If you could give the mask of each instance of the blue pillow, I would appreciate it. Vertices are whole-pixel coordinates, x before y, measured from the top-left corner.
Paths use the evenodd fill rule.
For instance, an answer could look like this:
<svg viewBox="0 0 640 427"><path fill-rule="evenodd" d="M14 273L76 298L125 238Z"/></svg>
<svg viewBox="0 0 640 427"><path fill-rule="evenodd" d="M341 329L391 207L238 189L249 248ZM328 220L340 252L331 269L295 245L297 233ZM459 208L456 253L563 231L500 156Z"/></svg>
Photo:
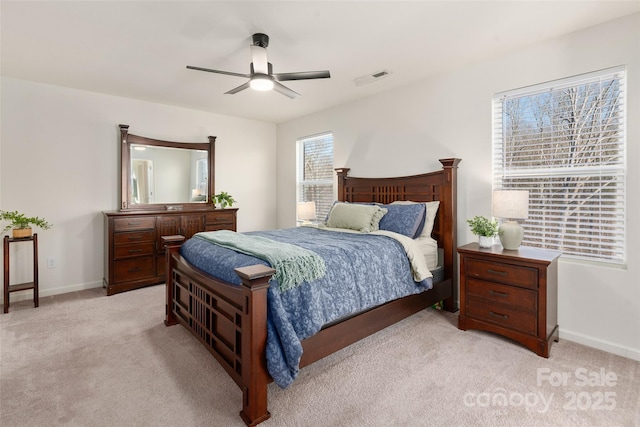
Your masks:
<svg viewBox="0 0 640 427"><path fill-rule="evenodd" d="M411 238L415 238L419 236L424 226L426 214L426 208L424 203L414 204L376 204L381 207L387 209L387 213L381 219L379 225L379 229L395 232Z"/></svg>

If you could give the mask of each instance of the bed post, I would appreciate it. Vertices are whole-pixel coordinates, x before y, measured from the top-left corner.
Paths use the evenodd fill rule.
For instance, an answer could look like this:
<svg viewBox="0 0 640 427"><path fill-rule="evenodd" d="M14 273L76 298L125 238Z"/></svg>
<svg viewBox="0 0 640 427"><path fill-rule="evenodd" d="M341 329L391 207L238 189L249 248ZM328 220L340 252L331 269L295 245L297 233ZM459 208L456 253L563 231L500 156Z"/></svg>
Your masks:
<svg viewBox="0 0 640 427"><path fill-rule="evenodd" d="M457 166L461 160L457 158L439 159L443 166L444 177L441 195L441 204L450 207L450 209L443 210L446 214L444 215L443 222L444 227L442 227L443 239L445 278L451 278L451 297L444 300L444 307L447 311L454 312L458 311L457 302L458 301L457 258Z"/></svg>
<svg viewBox="0 0 640 427"><path fill-rule="evenodd" d="M215 148L216 136L208 136L210 146L208 162L209 167L207 172L209 173L208 178L210 184L210 188L211 194L208 193L206 203L211 206L215 205L214 204L212 197L215 193Z"/></svg>
<svg viewBox="0 0 640 427"><path fill-rule="evenodd" d="M267 325L267 293L270 279L275 272L273 268L263 265L254 265L235 269L236 274L241 278L244 286L249 289L249 295L246 299L241 321L242 333L241 344L242 348L241 353L241 387L243 394L243 408L240 412L240 416L248 426L254 426L264 421L270 417L267 407L267 385L270 379L266 364Z"/></svg>
<svg viewBox="0 0 640 427"><path fill-rule="evenodd" d="M162 244L165 250L166 274L165 282L166 290L166 302L165 313L166 317L164 322L165 326L171 326L177 324L176 318L172 308L173 300L173 282L172 278L173 266L173 254L178 252L185 238L183 235L173 235L171 236L162 236L161 238Z"/></svg>
<svg viewBox="0 0 640 427"><path fill-rule="evenodd" d="M346 189L345 180L351 168L336 168L335 170L337 174L338 180L338 196L337 200L342 201L346 201Z"/></svg>

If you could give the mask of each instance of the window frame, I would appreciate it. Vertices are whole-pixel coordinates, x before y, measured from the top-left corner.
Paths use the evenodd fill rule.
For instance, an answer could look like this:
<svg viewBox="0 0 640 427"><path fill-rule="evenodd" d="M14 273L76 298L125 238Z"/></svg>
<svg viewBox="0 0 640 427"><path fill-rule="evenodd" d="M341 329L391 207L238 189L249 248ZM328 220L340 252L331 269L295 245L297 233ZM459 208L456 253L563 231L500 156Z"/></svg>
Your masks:
<svg viewBox="0 0 640 427"><path fill-rule="evenodd" d="M615 266L627 266L627 208L626 204L627 180L627 150L626 125L628 121L627 106L627 71L625 66L619 66L512 90L496 93L492 99L492 190L524 189L528 186L539 187L539 192L530 193L530 217L522 225L525 230L524 245L563 251L563 257ZM577 92L591 84L616 80L614 109L606 112L616 119L612 139L609 135L598 140L596 157L601 158L595 167L576 163L559 166L541 167L534 165L536 158L528 157L532 160L529 168L508 167L507 163L516 166L518 162L508 163L507 158L518 155L517 150L508 146L510 142L513 147L533 149L537 145L543 148L566 148L578 133L572 133L564 140L555 135L551 143L545 142L545 138L537 136L542 142L532 142L537 138L529 133L529 139L515 140L526 135L526 131L516 135L509 142L504 105L506 101L533 98L538 95L549 96L570 89ZM542 197L548 195L554 196L555 186L563 178L582 179L581 184L595 182L599 184L598 190L591 193L583 189L581 195L596 194L602 214L591 216L582 213L575 222L578 231L571 235L568 228L563 228L564 232L557 231L553 240L552 226L554 221L539 217L532 219L531 212L547 211L558 205L565 210L573 208L571 201L556 205L556 199ZM611 164L604 160L610 146L616 160ZM594 230L598 227L612 229L606 233L597 234ZM612 177L613 186L609 187L605 184L608 177ZM604 192L609 188L613 189L610 202L607 198L609 194ZM525 107L515 111L526 115ZM518 159L522 162L526 157L522 153ZM562 158L572 156L564 154L555 157ZM591 251L581 246L594 246ZM528 125L527 119L517 123ZM563 111L559 108L551 110L556 113ZM584 231L585 227L589 229L586 238ZM542 155L536 159L542 163ZM571 216L565 211L565 218ZM600 108L604 104L595 104ZM537 178L539 182L532 182Z"/></svg>
<svg viewBox="0 0 640 427"><path fill-rule="evenodd" d="M303 186L326 186L331 188L330 205L335 198L335 179L333 166L334 156L334 144L335 140L331 131L327 131L316 134L301 137L296 140L296 206L298 202L316 201L316 221L322 221L327 214L330 207L329 205L326 210L321 207L317 200L303 200ZM329 138L331 139L331 164L330 177L318 180L303 180L304 171L303 167L305 159L304 144L312 141Z"/></svg>

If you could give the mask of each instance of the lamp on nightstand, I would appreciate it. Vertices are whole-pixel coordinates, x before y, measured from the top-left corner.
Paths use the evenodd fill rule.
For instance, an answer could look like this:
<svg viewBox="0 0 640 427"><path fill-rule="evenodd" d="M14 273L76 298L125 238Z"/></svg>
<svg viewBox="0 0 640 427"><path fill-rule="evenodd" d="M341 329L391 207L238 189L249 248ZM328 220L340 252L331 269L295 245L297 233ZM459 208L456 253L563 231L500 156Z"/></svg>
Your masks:
<svg viewBox="0 0 640 427"><path fill-rule="evenodd" d="M509 250L517 250L521 244L524 230L517 220L523 220L528 218L529 196L529 192L525 190L498 190L493 192L493 217L501 218L505 221L499 226L499 235L501 243L504 249Z"/></svg>
<svg viewBox="0 0 640 427"><path fill-rule="evenodd" d="M310 220L316 219L316 207L315 202L311 201L312 202L299 202L297 205L297 219L302 221L302 225L307 225L311 224Z"/></svg>

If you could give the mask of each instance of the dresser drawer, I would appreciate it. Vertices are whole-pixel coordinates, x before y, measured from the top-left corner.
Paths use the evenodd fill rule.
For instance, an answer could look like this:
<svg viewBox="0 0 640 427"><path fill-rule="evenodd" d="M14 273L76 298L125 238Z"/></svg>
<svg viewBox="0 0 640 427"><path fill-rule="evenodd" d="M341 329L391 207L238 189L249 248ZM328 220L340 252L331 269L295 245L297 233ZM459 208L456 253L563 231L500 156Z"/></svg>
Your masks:
<svg viewBox="0 0 640 427"><path fill-rule="evenodd" d="M153 278L155 277L154 256L148 256L116 261L114 263L114 272L115 282L121 282L132 281L140 279Z"/></svg>
<svg viewBox="0 0 640 427"><path fill-rule="evenodd" d="M131 232L119 233L114 233L114 242L116 245L149 242L154 242L155 238L155 230L148 230L146 231Z"/></svg>
<svg viewBox="0 0 640 427"><path fill-rule="evenodd" d="M228 230L235 231L232 223L226 223L224 224L221 223L217 224L213 224L205 225L205 231L209 231Z"/></svg>
<svg viewBox="0 0 640 427"><path fill-rule="evenodd" d="M155 250L155 246L154 242L146 242L148 243L143 243L128 245L116 245L114 248L114 258L116 259L154 254Z"/></svg>
<svg viewBox="0 0 640 427"><path fill-rule="evenodd" d="M148 217L117 218L114 219L114 231L118 232L119 231L140 230L147 229L151 229L155 228L155 217L150 216Z"/></svg>
<svg viewBox="0 0 640 427"><path fill-rule="evenodd" d="M235 216L235 211L231 210L227 211L221 209L220 211L216 212L210 212L206 213L205 218L205 223L209 224L219 222L230 222L230 223L234 222Z"/></svg>
<svg viewBox="0 0 640 427"><path fill-rule="evenodd" d="M535 313L537 312L537 292L532 290L509 286L486 281L469 278L467 280L467 295L474 296L485 299L493 304L503 304L513 308L521 309Z"/></svg>
<svg viewBox="0 0 640 427"><path fill-rule="evenodd" d="M536 314L520 311L491 303L486 302L470 295L467 300L466 312L469 317L488 322L515 330L526 334L533 335L537 335L537 318Z"/></svg>
<svg viewBox="0 0 640 427"><path fill-rule="evenodd" d="M475 278L482 279L513 285L537 289L538 285L538 269L527 267L481 260L477 259L467 258L465 261L465 272L467 276Z"/></svg>

